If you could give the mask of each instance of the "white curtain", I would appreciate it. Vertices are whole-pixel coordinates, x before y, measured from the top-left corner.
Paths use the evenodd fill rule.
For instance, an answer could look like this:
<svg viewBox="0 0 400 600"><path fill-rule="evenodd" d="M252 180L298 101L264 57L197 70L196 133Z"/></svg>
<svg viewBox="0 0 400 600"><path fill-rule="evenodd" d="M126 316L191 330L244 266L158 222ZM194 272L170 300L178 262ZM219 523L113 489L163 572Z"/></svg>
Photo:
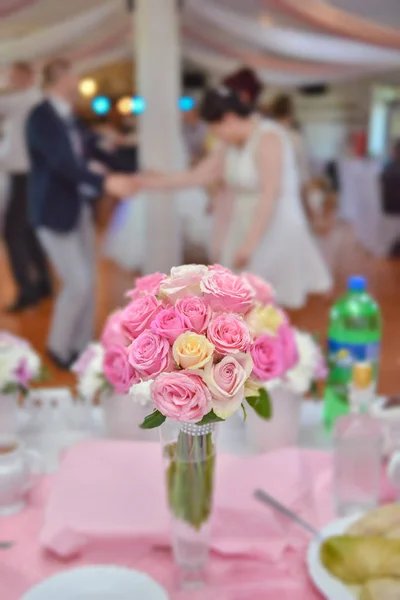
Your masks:
<svg viewBox="0 0 400 600"><path fill-rule="evenodd" d="M228 56L208 49L193 42L187 37L183 44L183 54L185 58L205 69L218 78L236 70L246 64L246 57L241 58L232 58ZM270 70L258 68L257 73L261 80L266 84L288 87L310 84L317 84L321 82L322 76L302 75L287 73L283 73L276 70ZM331 82L342 81L351 76L349 75L345 76L338 73L323 77L323 80Z"/></svg>
<svg viewBox="0 0 400 600"><path fill-rule="evenodd" d="M82 39L87 33L108 20L115 11L120 9L120 4L111 1L84 13L78 16L44 29L42 29L26 36L7 40L0 42L0 63L7 64L15 60L28 59L34 60L58 51L59 49L72 44L76 40Z"/></svg>
<svg viewBox="0 0 400 600"><path fill-rule="evenodd" d="M385 67L400 65L400 52L381 48L371 45L322 34L262 24L257 18L251 18L206 0L187 0L188 15L192 14L206 19L214 25L238 37L244 41L276 53L298 59L347 65L381 66Z"/></svg>
<svg viewBox="0 0 400 600"><path fill-rule="evenodd" d="M96 69L105 65L112 64L121 61L126 61L132 59L132 52L127 44L123 44L107 52L96 54L76 64L77 73L84 73L89 70Z"/></svg>

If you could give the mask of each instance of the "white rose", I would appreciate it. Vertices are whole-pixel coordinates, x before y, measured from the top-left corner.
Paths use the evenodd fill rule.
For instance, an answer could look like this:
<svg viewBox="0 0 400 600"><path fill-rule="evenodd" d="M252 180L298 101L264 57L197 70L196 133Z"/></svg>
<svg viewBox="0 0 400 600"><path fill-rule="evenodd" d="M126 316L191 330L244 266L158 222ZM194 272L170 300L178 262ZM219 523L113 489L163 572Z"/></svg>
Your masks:
<svg viewBox="0 0 400 600"><path fill-rule="evenodd" d="M294 392L300 394L304 394L309 391L313 381L315 372L319 361L319 349L312 336L299 330L295 330L295 337L297 346L299 353L299 362L295 367L286 373L285 378L286 385Z"/></svg>
<svg viewBox="0 0 400 600"><path fill-rule="evenodd" d="M200 282L208 272L208 268L204 265L184 265L179 267L172 267L170 276L166 280L161 283L159 294L173 302L175 302L184 296L190 295L195 296L201 296Z"/></svg>
<svg viewBox="0 0 400 600"><path fill-rule="evenodd" d="M89 372L80 378L78 385L78 391L80 396L86 399L92 399L99 393L101 388L103 384L103 380L99 374L95 372Z"/></svg>
<svg viewBox="0 0 400 600"><path fill-rule="evenodd" d="M130 395L132 398L133 402L142 406L146 406L152 402L151 393L151 385L153 382L153 380L144 381L133 385L130 390Z"/></svg>

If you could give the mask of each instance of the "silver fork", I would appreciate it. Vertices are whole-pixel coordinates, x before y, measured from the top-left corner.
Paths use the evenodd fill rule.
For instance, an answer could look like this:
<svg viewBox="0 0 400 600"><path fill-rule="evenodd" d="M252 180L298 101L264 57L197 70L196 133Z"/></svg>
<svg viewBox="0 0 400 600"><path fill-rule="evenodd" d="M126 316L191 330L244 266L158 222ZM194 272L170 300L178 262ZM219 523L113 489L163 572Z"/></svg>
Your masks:
<svg viewBox="0 0 400 600"><path fill-rule="evenodd" d="M316 538L321 541L323 541L323 539L320 532L307 522L298 515L282 504L277 500L265 492L264 490L259 489L254 492L254 497L259 501L273 508L281 513L301 527Z"/></svg>

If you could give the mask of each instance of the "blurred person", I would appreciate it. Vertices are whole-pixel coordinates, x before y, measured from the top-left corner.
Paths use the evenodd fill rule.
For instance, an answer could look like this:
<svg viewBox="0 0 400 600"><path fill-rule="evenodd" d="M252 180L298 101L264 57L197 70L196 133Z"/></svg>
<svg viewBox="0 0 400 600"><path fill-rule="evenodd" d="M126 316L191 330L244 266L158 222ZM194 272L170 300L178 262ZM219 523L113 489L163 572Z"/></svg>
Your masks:
<svg viewBox="0 0 400 600"><path fill-rule="evenodd" d="M104 251L105 256L119 266L123 270L138 274L143 268L146 256L146 196L142 194L127 199L117 207L105 236ZM200 188L187 191L176 195L176 211L179 221L183 244L184 258L187 262L207 262L210 248L210 217L207 213L209 197L205 190ZM201 120L197 106L192 111L182 112L182 143L178 143L179 163L183 168L194 164L201 160L205 153L205 140L208 126ZM126 117L123 122L124 130L131 136L130 126L135 123Z"/></svg>
<svg viewBox="0 0 400 600"><path fill-rule="evenodd" d="M290 95L282 94L276 96L269 107L269 116L286 129L291 139L295 152L300 181L302 188L302 193L306 193L310 180L309 163L307 149L300 131L300 127L295 119L295 113L293 101Z"/></svg>
<svg viewBox="0 0 400 600"><path fill-rule="evenodd" d="M204 157L206 149L207 126L201 118L197 106L188 111L184 111L182 115L183 125L183 136L189 158L190 164L193 165Z"/></svg>
<svg viewBox="0 0 400 600"><path fill-rule="evenodd" d="M212 186L209 190L210 198L208 208L208 212L213 216L213 223L210 250L210 254L212 262L219 262L222 260L223 242L228 232L229 224L233 209L233 197L231 192L221 180ZM259 100L264 88L255 71L247 67L242 67L225 77L222 81L222 85L235 92L242 103L248 107L252 111L257 111ZM211 131L208 138L208 145L209 149L215 148L219 142L218 138L214 138Z"/></svg>
<svg viewBox="0 0 400 600"><path fill-rule="evenodd" d="M142 174L132 179L132 190L145 189L172 189L199 186L208 186L220 181L232 191L234 198L233 209L222 251L221 264L236 271L247 270L267 279L275 288L278 301L289 308L300 308L305 304L308 293L315 292L326 293L332 286L331 277L308 226L300 198L298 172L293 146L286 130L271 120L263 120L260 115L253 114L250 106L243 103L235 92L224 86L207 91L200 107L201 116L209 125L212 132L221 142L216 150L195 167L186 172L159 176Z"/></svg>
<svg viewBox="0 0 400 600"><path fill-rule="evenodd" d="M44 67L43 76L47 98L32 111L27 122L27 137L31 168L29 180L29 204L30 218L55 270L61 281L62 287L56 302L47 348L49 356L59 368L68 369L77 356L92 339L93 334L95 307L95 287L93 204L104 192L121 198L128 193L129 176L118 174L106 174L108 168L117 168L113 155L98 147L96 136L74 117L74 104L77 97L78 81L71 64L67 59L58 58L51 61ZM100 173L89 169L90 160L94 160L104 165Z"/></svg>
<svg viewBox="0 0 400 600"><path fill-rule="evenodd" d="M400 216L400 139L395 141L391 158L383 170L381 177L381 185L382 205L384 214L390 216ZM390 252L390 255L394 257L400 257L400 237L393 242Z"/></svg>
<svg viewBox="0 0 400 600"><path fill-rule="evenodd" d="M12 274L17 287L16 300L7 308L8 312L16 313L35 305L40 300L51 295L51 281L46 257L34 230L28 220L28 203L27 192L29 165L25 136L26 120L31 109L40 101L42 94L35 86L35 77L33 68L29 63L17 62L10 69L10 85L12 92L0 95L0 117L5 118L5 139L3 145L3 152L0 158L0 168L9 175L9 192L4 217L4 239Z"/></svg>
<svg viewBox="0 0 400 600"><path fill-rule="evenodd" d="M257 76L256 72L247 67L243 67L224 78L221 84L237 93L243 104L247 105L252 110L256 110L259 99L263 90L263 85Z"/></svg>

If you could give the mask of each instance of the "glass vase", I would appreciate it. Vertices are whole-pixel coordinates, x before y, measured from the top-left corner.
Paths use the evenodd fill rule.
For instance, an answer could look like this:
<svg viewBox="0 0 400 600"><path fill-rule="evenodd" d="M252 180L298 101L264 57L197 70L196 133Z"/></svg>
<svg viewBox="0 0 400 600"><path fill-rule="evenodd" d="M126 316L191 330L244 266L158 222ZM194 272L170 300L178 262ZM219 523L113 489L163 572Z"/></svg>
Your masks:
<svg viewBox="0 0 400 600"><path fill-rule="evenodd" d="M144 430L140 428L141 424L152 409L150 404L145 405L135 402L131 394L119 394L112 392L103 392L100 397L100 401L103 412L105 428L108 437L113 439L143 441L158 441L158 434L157 430Z"/></svg>
<svg viewBox="0 0 400 600"><path fill-rule="evenodd" d="M0 434L12 434L17 432L18 426L18 394L10 393L11 394L4 393L0 393Z"/></svg>
<svg viewBox="0 0 400 600"><path fill-rule="evenodd" d="M210 522L213 505L216 450L216 424L199 425L167 421L161 428L161 433L166 470L167 497L172 517L172 544L175 561L179 570L179 584L183 587L198 587L204 583L206 563L208 559L210 544Z"/></svg>

